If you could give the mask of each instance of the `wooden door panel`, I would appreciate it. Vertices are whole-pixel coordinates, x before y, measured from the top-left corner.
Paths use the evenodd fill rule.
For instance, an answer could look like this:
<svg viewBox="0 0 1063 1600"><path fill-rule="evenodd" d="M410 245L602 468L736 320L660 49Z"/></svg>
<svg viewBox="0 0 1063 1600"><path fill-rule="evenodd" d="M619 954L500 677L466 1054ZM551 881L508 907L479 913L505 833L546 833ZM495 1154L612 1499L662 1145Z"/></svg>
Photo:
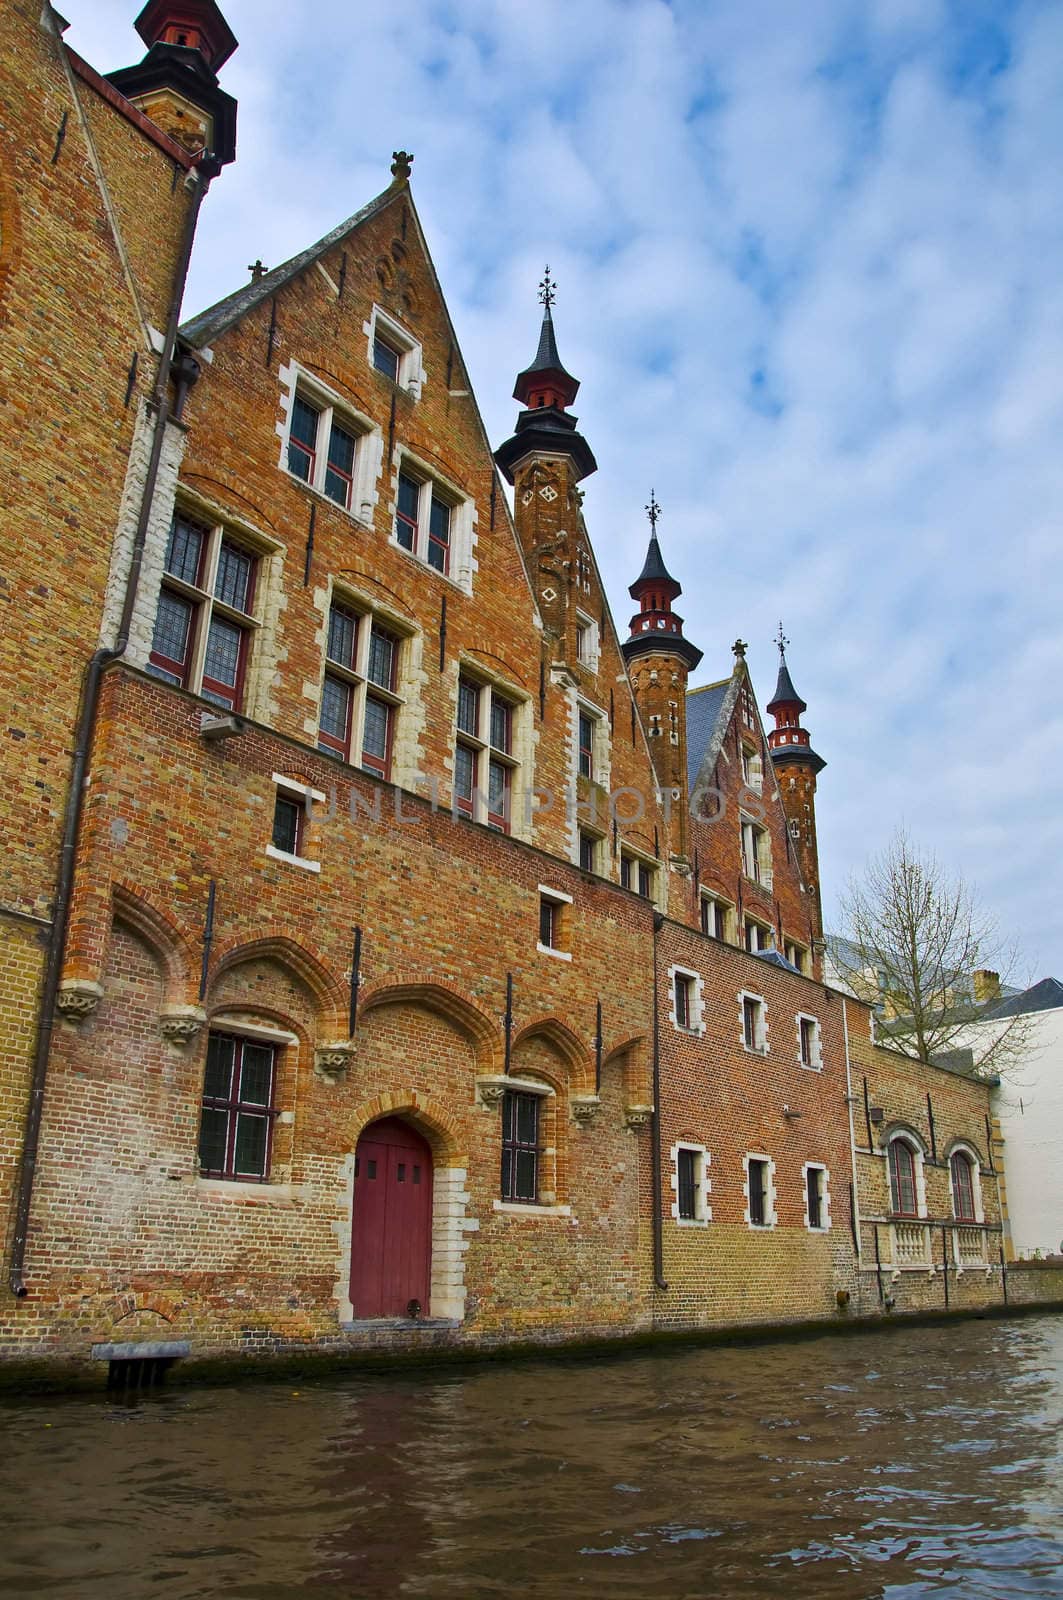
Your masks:
<svg viewBox="0 0 1063 1600"><path fill-rule="evenodd" d="M418 1301L425 1315L429 1308L431 1246L432 1155L427 1144L410 1126L397 1119L383 1119L367 1128L357 1145L352 1239L351 1298L355 1317L404 1316L412 1299Z"/></svg>

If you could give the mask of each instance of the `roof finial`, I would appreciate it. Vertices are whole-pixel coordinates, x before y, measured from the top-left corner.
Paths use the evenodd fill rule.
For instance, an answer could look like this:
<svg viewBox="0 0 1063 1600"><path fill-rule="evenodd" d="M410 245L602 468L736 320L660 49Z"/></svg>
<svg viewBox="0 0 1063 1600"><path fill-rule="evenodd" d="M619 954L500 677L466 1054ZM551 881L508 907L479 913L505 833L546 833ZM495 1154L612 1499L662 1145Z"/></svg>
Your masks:
<svg viewBox="0 0 1063 1600"><path fill-rule="evenodd" d="M779 623L778 633L774 641L778 648L782 659L785 660L785 650L791 641L784 635L783 626L781 619Z"/></svg>
<svg viewBox="0 0 1063 1600"><path fill-rule="evenodd" d="M414 155L403 150L393 152L393 163L390 169L394 180L398 182L409 181L411 174L411 169Z"/></svg>
<svg viewBox="0 0 1063 1600"><path fill-rule="evenodd" d="M744 660L746 651L748 647L746 642L738 638L734 643L732 647L733 652L737 659Z"/></svg>
<svg viewBox="0 0 1063 1600"><path fill-rule="evenodd" d="M252 282L256 282L270 270L265 267L260 258L257 258L255 263L248 265L247 269L251 274Z"/></svg>
<svg viewBox="0 0 1063 1600"><path fill-rule="evenodd" d="M661 508L655 499L655 493L651 487L651 496L650 501L644 508L651 526L652 537L656 538L656 525L661 512Z"/></svg>
<svg viewBox="0 0 1063 1600"><path fill-rule="evenodd" d="M543 280L539 283L538 296L547 313L556 300L556 281L551 278L549 265L547 263Z"/></svg>

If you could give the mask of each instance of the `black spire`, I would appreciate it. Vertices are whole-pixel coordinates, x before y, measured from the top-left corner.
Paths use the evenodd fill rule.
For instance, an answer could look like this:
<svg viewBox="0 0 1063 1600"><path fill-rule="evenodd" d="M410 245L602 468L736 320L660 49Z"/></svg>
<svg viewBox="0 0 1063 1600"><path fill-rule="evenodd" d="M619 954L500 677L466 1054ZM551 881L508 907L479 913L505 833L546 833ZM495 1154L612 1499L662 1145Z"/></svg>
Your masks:
<svg viewBox="0 0 1063 1600"><path fill-rule="evenodd" d="M514 435L496 450L495 459L511 483L517 462L531 453L565 453L573 460L578 480L596 470L596 461L586 442L577 430L577 419L567 411L579 388L579 382L563 367L558 353L551 309L557 292L548 266L538 294L544 309L537 351L533 363L518 374L513 393L525 408L517 419Z"/></svg>
<svg viewBox="0 0 1063 1600"><path fill-rule="evenodd" d="M775 692L772 700L768 702L765 709L773 714L776 708L789 707L796 708L799 717L807 709L807 705L795 690L786 664L785 649L790 642L785 636L781 620L775 642L780 654L780 668Z"/></svg>

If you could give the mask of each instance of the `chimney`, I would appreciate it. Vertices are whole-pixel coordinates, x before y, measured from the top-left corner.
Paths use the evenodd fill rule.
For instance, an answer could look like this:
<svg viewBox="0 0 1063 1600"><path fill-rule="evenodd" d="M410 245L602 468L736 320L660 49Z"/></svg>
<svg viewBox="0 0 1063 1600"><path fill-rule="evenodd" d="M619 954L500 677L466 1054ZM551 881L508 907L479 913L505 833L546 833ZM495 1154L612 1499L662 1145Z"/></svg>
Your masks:
<svg viewBox="0 0 1063 1600"><path fill-rule="evenodd" d="M976 1004L984 1004L998 998L1000 993L1000 974L990 969L977 969L972 974L973 997Z"/></svg>

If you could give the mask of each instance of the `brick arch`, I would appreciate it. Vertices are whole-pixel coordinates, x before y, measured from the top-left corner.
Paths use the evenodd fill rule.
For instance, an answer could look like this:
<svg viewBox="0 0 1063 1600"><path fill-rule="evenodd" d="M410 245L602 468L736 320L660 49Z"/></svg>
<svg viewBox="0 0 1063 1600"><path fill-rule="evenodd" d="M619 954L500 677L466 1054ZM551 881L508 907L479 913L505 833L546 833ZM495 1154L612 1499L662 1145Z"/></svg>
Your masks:
<svg viewBox="0 0 1063 1600"><path fill-rule="evenodd" d="M374 1009L393 1004L409 1004L418 1005L443 1016L471 1040L478 1072L498 1071L501 1061L501 1025L481 1006L453 986L444 982L426 982L419 978L403 979L401 975L396 979L375 985L363 992L358 1013L363 1015Z"/></svg>
<svg viewBox="0 0 1063 1600"><path fill-rule="evenodd" d="M434 1164L443 1167L466 1167L465 1134L456 1120L439 1102L414 1090L385 1091L358 1105L351 1114L351 1125L354 1145L367 1126L383 1117L397 1116L407 1118L426 1139L432 1150Z"/></svg>
<svg viewBox="0 0 1063 1600"><path fill-rule="evenodd" d="M320 1036L324 1038L345 1038L348 1032L348 994L346 989L318 956L301 943L282 933L273 933L245 942L234 941L223 947L212 963L209 978L212 991L222 975L236 967L256 960L272 960L295 976L309 992L314 1000Z"/></svg>
<svg viewBox="0 0 1063 1600"><path fill-rule="evenodd" d="M178 1319L185 1307L185 1302L177 1297L160 1292L125 1290L110 1297L101 1304L102 1318L107 1326L116 1327L134 1315L141 1313L151 1313L170 1325Z"/></svg>
<svg viewBox="0 0 1063 1600"><path fill-rule="evenodd" d="M140 888L135 889L123 881L112 884L112 920L129 928L145 943L162 968L167 1001L182 1002L193 997L190 992L196 965L196 956L190 942L168 913Z"/></svg>
<svg viewBox="0 0 1063 1600"><path fill-rule="evenodd" d="M536 1020L522 1028L513 1039L513 1050L518 1049L521 1044L540 1039L548 1043L568 1069L567 1089L571 1093L594 1092L594 1064L592 1054L571 1029L557 1017L547 1017Z"/></svg>

